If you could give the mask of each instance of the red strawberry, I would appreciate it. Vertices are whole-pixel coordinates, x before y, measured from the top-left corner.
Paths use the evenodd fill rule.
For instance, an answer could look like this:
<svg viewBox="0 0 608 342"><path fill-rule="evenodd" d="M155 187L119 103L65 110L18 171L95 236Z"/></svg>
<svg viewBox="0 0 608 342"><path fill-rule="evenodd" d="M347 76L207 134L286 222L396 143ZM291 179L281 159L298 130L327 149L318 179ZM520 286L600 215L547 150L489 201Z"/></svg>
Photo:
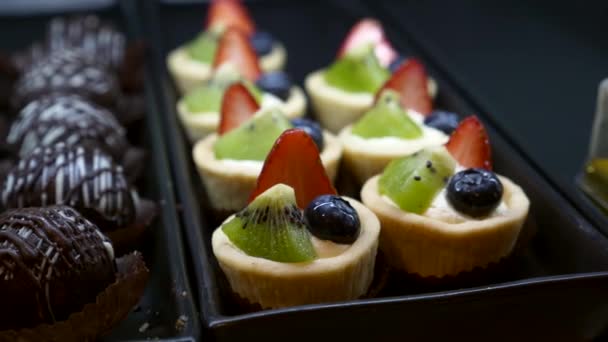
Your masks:
<svg viewBox="0 0 608 342"><path fill-rule="evenodd" d="M241 3L239 0L213 0L209 8L207 19L207 26L208 28L215 25L222 25L227 28L232 27L239 29L248 36L251 36L255 31L255 27L253 22L245 7Z"/></svg>
<svg viewBox="0 0 608 342"><path fill-rule="evenodd" d="M383 86L377 94L377 98L384 89L391 89L399 93L401 105L405 108L410 108L424 115L428 115L432 110L432 104L427 86L427 74L421 62L414 58L408 58L395 72L392 76Z"/></svg>
<svg viewBox="0 0 608 342"><path fill-rule="evenodd" d="M451 135L446 147L453 157L463 166L467 168L482 168L492 170L491 153L491 149L487 133L483 125L475 115L466 118L461 121L456 129Z"/></svg>
<svg viewBox="0 0 608 342"><path fill-rule="evenodd" d="M235 28L231 28L224 32L219 42L218 48L215 55L213 67L216 68L226 61L230 61L239 71L243 76L252 81L255 81L261 75L261 71L258 62L257 56L247 36L242 32Z"/></svg>
<svg viewBox="0 0 608 342"><path fill-rule="evenodd" d="M370 43L374 45L374 51L381 65L387 67L398 55L386 38L382 27L379 21L369 18L364 18L359 21L350 31L339 50L338 57L340 57L348 51L363 44Z"/></svg>
<svg viewBox="0 0 608 342"><path fill-rule="evenodd" d="M235 83L228 87L222 99L220 123L219 126L218 131L220 135L225 133L239 126L253 116L256 111L260 108L254 97L252 95L244 85L240 83Z"/></svg>
<svg viewBox="0 0 608 342"><path fill-rule="evenodd" d="M319 152L314 142L306 132L300 129L288 129L276 141L271 151L267 157L260 175L257 180L256 186L249 199L251 201L266 190L279 183L289 185L294 189L298 206L303 209L316 197L323 194L337 194L326 173L319 156Z"/></svg>

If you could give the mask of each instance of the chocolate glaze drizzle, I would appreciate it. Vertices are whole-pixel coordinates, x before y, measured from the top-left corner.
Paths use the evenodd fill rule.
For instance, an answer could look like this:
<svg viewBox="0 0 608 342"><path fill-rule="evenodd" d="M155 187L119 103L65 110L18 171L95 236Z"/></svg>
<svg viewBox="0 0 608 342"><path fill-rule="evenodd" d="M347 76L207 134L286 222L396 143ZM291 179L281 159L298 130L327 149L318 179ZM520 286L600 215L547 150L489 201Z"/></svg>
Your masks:
<svg viewBox="0 0 608 342"><path fill-rule="evenodd" d="M104 65L92 63L80 50L58 50L39 59L23 72L21 76L16 82L13 96L14 106L19 109L32 100L50 93L62 93L77 94L106 107L114 107L120 92L119 84L115 74L107 69Z"/></svg>
<svg viewBox="0 0 608 342"><path fill-rule="evenodd" d="M92 149L84 146L69 147L62 143L47 147L37 147L26 157L21 159L7 175L2 187L1 197L2 203L6 208L19 208L31 206L46 206L56 204L70 205L105 230L112 230L124 227L136 220L138 207L142 206L137 192L129 186L121 166L117 165L109 155L97 148Z"/></svg>
<svg viewBox="0 0 608 342"><path fill-rule="evenodd" d="M126 45L126 39L123 33L119 32L114 26L93 15L85 16L63 17L52 18L47 28L45 40L34 44L24 51L13 58L18 69L25 70L35 61L55 51L68 50L81 50L85 56L86 60L92 63L104 65L116 69L121 66L125 57Z"/></svg>
<svg viewBox="0 0 608 342"><path fill-rule="evenodd" d="M21 110L13 124L7 138L7 143L16 146L20 146L19 154L22 158L39 146L50 146L63 141L69 147L82 145L102 148L117 160L121 160L129 145L125 137L126 132L110 112L87 101L75 95L63 95L61 96L46 96L31 102Z"/></svg>
<svg viewBox="0 0 608 342"><path fill-rule="evenodd" d="M78 311L87 303L94 301L96 295L114 281L116 271L113 253L109 240L93 225L72 208L65 206L52 206L45 208L27 208L10 210L0 215L0 300L3 304L3 308L0 312L0 330L25 328L66 319L72 313Z"/></svg>

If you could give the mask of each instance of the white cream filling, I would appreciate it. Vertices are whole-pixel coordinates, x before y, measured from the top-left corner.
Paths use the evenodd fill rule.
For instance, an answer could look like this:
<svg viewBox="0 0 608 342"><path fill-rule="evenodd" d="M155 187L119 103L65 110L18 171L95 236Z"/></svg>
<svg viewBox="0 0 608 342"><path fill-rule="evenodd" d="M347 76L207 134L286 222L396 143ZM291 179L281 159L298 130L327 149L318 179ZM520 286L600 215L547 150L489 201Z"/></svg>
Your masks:
<svg viewBox="0 0 608 342"><path fill-rule="evenodd" d="M220 161L224 164L227 169L238 169L248 173L260 173L263 166L263 161L247 160L222 159L221 159Z"/></svg>
<svg viewBox="0 0 608 342"><path fill-rule="evenodd" d="M420 215L435 219L449 223L461 223L467 221L480 220L503 215L509 210L504 200L504 195L497 207L489 214L483 217L472 217L456 210L449 202L447 198L447 189L445 186L434 198L430 205L425 212ZM380 196L387 203L401 210L397 204L392 199L385 195ZM467 168L458 164L455 169L454 174Z"/></svg>
<svg viewBox="0 0 608 342"><path fill-rule="evenodd" d="M316 252L317 258L328 258L337 256L345 252L351 245L347 244L339 244L329 240L324 240L311 236L311 241Z"/></svg>

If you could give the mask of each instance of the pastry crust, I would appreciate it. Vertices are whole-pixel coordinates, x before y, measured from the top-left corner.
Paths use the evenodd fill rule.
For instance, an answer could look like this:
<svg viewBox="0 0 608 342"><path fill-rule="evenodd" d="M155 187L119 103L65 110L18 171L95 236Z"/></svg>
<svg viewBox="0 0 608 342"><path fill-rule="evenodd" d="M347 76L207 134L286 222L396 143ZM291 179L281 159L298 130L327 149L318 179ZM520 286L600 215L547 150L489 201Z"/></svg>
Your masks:
<svg viewBox="0 0 608 342"><path fill-rule="evenodd" d="M193 158L200 176L204 184L211 205L214 210L224 212L235 212L245 207L249 196L253 190L264 163L260 162L253 165L231 167L227 167L225 161L216 159L213 148L218 136L214 133L196 143L193 149ZM324 132L325 147L319 156L332 183L336 176L342 153L342 147L338 139L328 132Z"/></svg>
<svg viewBox="0 0 608 342"><path fill-rule="evenodd" d="M373 213L362 204L350 198L346 198L357 211L361 224L360 234L356 241L340 255L327 258L320 258L304 263L283 263L247 255L231 243L220 227L215 230L212 237L212 245L214 253L234 292L251 303L258 304L263 308L276 308L325 302L357 299L366 293L373 279L380 227L379 221Z"/></svg>
<svg viewBox="0 0 608 342"><path fill-rule="evenodd" d="M379 173L394 159L410 155L426 147L443 145L448 141L449 137L438 130L428 129L423 130L423 138L410 140L400 139L399 144L384 144L380 147L362 138L357 138L351 133L352 125L349 125L340 132L339 138L343 146L343 160L345 165L355 177L359 184L363 184L366 180Z"/></svg>
<svg viewBox="0 0 608 342"><path fill-rule="evenodd" d="M332 86L325 81L324 74L325 70L317 70L306 77L305 84L305 88L310 98L312 106L315 111L317 118L324 128L328 129L331 133L337 133L346 126L358 120L373 105L375 94L367 93L363 92L359 93L348 92ZM431 98L435 98L437 91L437 83L429 77L428 82L428 90Z"/></svg>
<svg viewBox="0 0 608 342"><path fill-rule="evenodd" d="M522 189L507 178L499 176L504 188L503 199L507 209L503 214L483 219L471 219L461 223L450 223L421 215L405 212L387 202L378 192L378 175L366 182L361 192L362 201L378 216L382 226L380 247L390 265L397 269L425 277L431 276L440 277L457 274L466 271L470 271L477 267L484 267L509 255L514 247L529 210L529 201Z"/></svg>
<svg viewBox="0 0 608 342"><path fill-rule="evenodd" d="M170 52L166 59L167 67L177 87L180 94L184 94L211 78L212 74L212 69L210 64L204 63L191 58L190 57L185 47L181 46ZM282 70L285 64L287 56L287 52L281 43L275 42L272 51L266 55L259 58L260 66L263 72L277 71Z"/></svg>
<svg viewBox="0 0 608 342"><path fill-rule="evenodd" d="M220 117L219 113L215 112L190 113L188 110L182 97L176 104L177 113L191 143L193 143L216 131L219 125ZM297 86L293 86L290 91L289 99L280 106L281 111L290 119L301 117L306 113L307 104L305 96L301 88Z"/></svg>

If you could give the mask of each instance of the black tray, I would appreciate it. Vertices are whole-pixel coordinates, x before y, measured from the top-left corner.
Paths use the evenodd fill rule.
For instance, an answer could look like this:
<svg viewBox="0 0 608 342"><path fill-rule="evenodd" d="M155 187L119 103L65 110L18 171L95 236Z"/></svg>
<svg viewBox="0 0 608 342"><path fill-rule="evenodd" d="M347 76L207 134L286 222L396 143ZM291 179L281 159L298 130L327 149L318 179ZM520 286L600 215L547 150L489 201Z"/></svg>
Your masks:
<svg viewBox="0 0 608 342"><path fill-rule="evenodd" d="M210 236L215 228L206 215L207 200L191 159L191 150L177 119L175 109L176 91L165 65L165 56L172 49L195 36L203 26L206 4L180 1L158 3L148 3L146 7L146 26L153 41L158 42L155 61L158 69L158 95L165 114L164 124L178 193L184 212L185 226L197 281L198 298L204 324L214 338L225 340L238 339L317 339L328 334L372 340L395 337L432 340L466 336L471 339L512 339L521 337L567 340L589 339L599 334L608 320L608 241L572 208L505 140L490 122L487 127L492 141L496 169L522 186L532 202L528 229L537 231L529 245L507 261L499 272L465 280L449 286L422 286L412 281L397 287L394 280L379 298L327 304L313 305L243 314L237 310L230 299L228 286L213 256L210 246ZM330 63L350 26L360 17L374 15L375 11L359 1L249 1L248 6L259 26L272 32L285 44L289 52L287 70L300 85L307 73ZM438 107L449 109L465 115L477 108L461 96L461 90L448 80L431 61L425 60L429 70L439 83ZM393 27L387 27L390 40L402 51L424 57L411 47L409 39Z"/></svg>
<svg viewBox="0 0 608 342"><path fill-rule="evenodd" d="M166 152L156 103L151 87L146 86L145 91L147 116L138 132L130 132L130 137L135 137L135 144L146 148L149 156L145 173L137 185L143 197L153 199L159 203L159 216L148 230L140 247L150 271L150 278L142 300L132 313L109 334L102 339L106 341L137 341L157 338L162 341L196 341L200 335L200 325L189 284L182 245L182 240ZM53 9L44 7L40 13L35 5L29 4L27 15L17 7L4 7L0 3L0 49L4 51L13 51L43 37L44 28L49 19L54 16L74 13L73 2L71 8ZM132 15L127 7L118 6L116 1L104 1L102 6L88 7L80 3L76 7L79 12L87 8L86 13L95 13L106 19L111 20L125 31L131 39L136 38L139 29L125 19ZM176 330L176 322L182 314L188 320L186 326L180 330ZM149 66L147 66L147 76L149 80Z"/></svg>

